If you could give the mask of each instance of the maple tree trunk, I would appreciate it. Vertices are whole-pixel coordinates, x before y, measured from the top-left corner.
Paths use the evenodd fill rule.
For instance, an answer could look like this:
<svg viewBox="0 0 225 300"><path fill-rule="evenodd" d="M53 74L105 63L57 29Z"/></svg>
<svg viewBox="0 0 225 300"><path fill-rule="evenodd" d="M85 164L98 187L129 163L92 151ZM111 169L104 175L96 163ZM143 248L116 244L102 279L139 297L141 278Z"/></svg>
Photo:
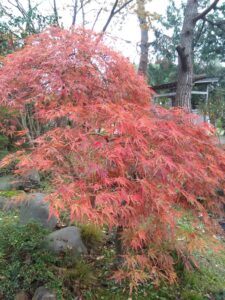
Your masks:
<svg viewBox="0 0 225 300"><path fill-rule="evenodd" d="M138 17L141 33L141 40L140 47L141 49L140 58L138 70L139 73L142 74L147 77L148 58L149 46L148 26L147 15L146 16L145 4L145 0L140 0L137 2L138 6Z"/></svg>
<svg viewBox="0 0 225 300"><path fill-rule="evenodd" d="M181 34L180 44L177 48L178 56L178 75L177 88L175 102L175 106L183 107L190 111L191 111L191 97L193 78L193 45L194 31L196 22L194 19L198 13L198 2L195 0L188 0L186 5L183 26Z"/></svg>

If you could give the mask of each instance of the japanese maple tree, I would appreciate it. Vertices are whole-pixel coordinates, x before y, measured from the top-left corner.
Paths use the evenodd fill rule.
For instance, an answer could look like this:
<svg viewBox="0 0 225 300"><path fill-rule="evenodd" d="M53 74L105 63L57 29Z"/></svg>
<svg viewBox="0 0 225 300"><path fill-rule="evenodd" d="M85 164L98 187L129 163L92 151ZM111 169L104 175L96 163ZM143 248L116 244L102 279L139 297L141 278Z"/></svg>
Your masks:
<svg viewBox="0 0 225 300"><path fill-rule="evenodd" d="M185 261L187 251L183 241L178 241L176 230L176 220L181 214L180 208L190 209L210 227L209 213L220 209L221 199L215 195L215 189L224 185L224 176L225 164L224 151L216 146L217 142L211 127L197 122L194 116L180 109L167 110L156 106L150 102L150 91L145 81L125 58L105 46L100 36L89 31L79 30L65 30L57 28L51 28L42 33L30 37L23 49L7 56L0 71L0 103L23 114L26 104L32 104L34 116L41 124L43 128L39 136L33 141L30 151L20 151L15 155L20 159L18 166L19 172L24 172L33 167L41 171L50 171L54 190L47 198L51 207L51 213L59 217L63 210L69 211L72 220L108 225L109 229L120 228L123 251L124 265L115 275L118 280L127 278L131 280L132 286L149 278L156 281L160 278L166 278L171 282L176 280L173 257L170 252L175 249ZM16 154L12 154L6 162Z"/></svg>

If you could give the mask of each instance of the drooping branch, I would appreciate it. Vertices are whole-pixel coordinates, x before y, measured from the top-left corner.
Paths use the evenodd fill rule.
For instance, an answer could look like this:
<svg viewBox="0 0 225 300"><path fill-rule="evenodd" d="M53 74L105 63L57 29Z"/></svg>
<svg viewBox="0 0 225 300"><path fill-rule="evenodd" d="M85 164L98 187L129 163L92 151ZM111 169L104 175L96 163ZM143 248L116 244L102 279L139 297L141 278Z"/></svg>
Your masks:
<svg viewBox="0 0 225 300"><path fill-rule="evenodd" d="M104 33L107 29L113 17L121 11L132 2L134 1L132 0L127 1L120 7L116 7L118 6L118 2L120 1L116 0L115 0L114 4L112 8L108 18L102 30L102 33Z"/></svg>
<svg viewBox="0 0 225 300"><path fill-rule="evenodd" d="M211 5L200 13L194 18L194 22L198 22L197 21L204 18L211 10L215 9L215 8L220 0L214 0Z"/></svg>

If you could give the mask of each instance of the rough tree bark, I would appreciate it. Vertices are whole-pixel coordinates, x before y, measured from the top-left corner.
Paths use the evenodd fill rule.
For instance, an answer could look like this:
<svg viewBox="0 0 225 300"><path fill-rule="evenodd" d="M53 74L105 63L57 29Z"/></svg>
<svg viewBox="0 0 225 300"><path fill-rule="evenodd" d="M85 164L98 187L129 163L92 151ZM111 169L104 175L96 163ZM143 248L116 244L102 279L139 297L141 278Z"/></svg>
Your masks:
<svg viewBox="0 0 225 300"><path fill-rule="evenodd" d="M198 9L199 5L198 0L187 0L187 2L184 14L184 20L180 40L180 45L177 46L178 58L178 77L176 95L175 102L175 106L183 107L190 111L191 111L191 97L193 78L193 48L194 32L197 21L204 18L212 9L214 9L220 0L214 0L210 6L200 13L198 13Z"/></svg>

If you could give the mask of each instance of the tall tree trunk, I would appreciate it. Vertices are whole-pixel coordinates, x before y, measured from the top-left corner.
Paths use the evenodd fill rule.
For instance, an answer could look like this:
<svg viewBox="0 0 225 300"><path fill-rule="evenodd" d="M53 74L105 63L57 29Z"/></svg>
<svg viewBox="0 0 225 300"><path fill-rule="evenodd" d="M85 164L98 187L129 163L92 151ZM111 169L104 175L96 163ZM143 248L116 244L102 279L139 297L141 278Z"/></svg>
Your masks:
<svg viewBox="0 0 225 300"><path fill-rule="evenodd" d="M140 29L141 31L141 40L140 47L141 49L140 58L138 70L139 73L144 75L146 78L147 76L148 59L149 45L149 38L148 33L149 29L147 15L145 7L145 0L137 0L137 11Z"/></svg>
<svg viewBox="0 0 225 300"><path fill-rule="evenodd" d="M191 111L191 96L193 80L193 44L195 24L196 24L195 18L198 13L198 0L188 0L187 3L184 14L184 19L182 31L181 33L180 44L177 48L178 56L178 77L176 95L175 102L175 106L183 107L190 111Z"/></svg>

